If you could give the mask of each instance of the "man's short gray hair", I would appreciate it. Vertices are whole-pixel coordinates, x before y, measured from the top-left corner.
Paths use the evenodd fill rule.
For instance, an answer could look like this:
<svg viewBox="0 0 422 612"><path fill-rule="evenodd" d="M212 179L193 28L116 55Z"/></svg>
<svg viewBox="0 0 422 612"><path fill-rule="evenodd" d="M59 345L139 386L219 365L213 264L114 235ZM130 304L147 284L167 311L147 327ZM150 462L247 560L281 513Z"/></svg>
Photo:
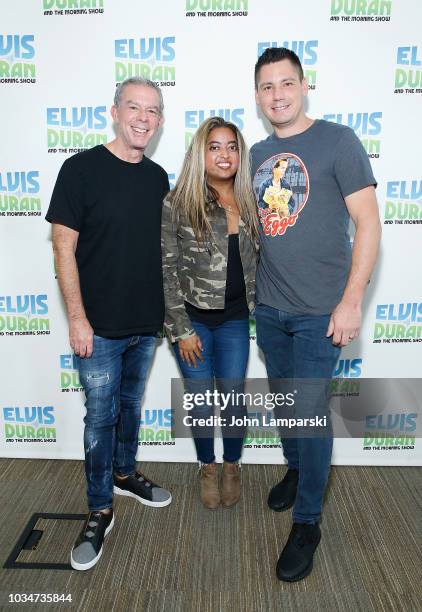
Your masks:
<svg viewBox="0 0 422 612"><path fill-rule="evenodd" d="M151 80L140 77L132 77L123 81L117 85L114 97L114 104L117 108L120 104L123 90L128 85L134 84L135 85L141 85L153 88L157 93L159 97L159 109L161 114L164 109L163 97L162 92L160 88L157 83Z"/></svg>

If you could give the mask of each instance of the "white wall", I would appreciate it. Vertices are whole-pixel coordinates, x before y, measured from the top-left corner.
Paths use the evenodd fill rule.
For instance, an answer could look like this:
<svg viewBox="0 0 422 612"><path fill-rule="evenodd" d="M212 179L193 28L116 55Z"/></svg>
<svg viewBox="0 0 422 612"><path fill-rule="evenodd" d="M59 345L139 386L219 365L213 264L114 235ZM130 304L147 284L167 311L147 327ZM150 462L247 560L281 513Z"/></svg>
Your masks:
<svg viewBox="0 0 422 612"><path fill-rule="evenodd" d="M73 131L75 142L95 142L113 138L109 113L116 80L116 63L142 64L160 80L175 78L175 84L163 86L166 121L160 138L154 142L149 154L175 178L180 168L187 139L204 117L222 112L239 124L250 146L269 132L254 103L253 66L266 43L287 44L301 53L305 70L310 71L309 116L354 123L358 134L378 156L371 159L379 184L377 192L382 221L387 213L392 223L385 224L381 258L366 298L364 322L360 339L343 351L347 369L352 365L352 382L360 377L395 378L419 378L422 345L417 342L374 342L375 336L403 315L400 329L390 327L391 333L421 337L422 315L419 252L422 211L420 160L422 68L422 44L420 33L422 6L413 0L355 2L351 0L298 0L289 3L278 0L214 0L217 10L248 12L244 15L210 16L186 15L214 2L187 0L30 0L1 7L0 61L1 105L0 201L1 263L0 310L1 381L0 388L0 457L82 458L83 394L77 389L62 390L77 373L71 368L70 352L67 325L54 272L49 225L44 219L57 172L70 151L52 151L56 131ZM156 421L147 427L152 445L141 444L140 457L152 460L195 460L191 439L165 446L159 438L169 434L165 412L170 406L170 378L179 376L166 340L157 351L143 407L146 417ZM388 451L357 440L335 440L334 464L421 464L422 450L419 440ZM87 122L80 128L47 124L47 116L54 122L70 122L73 106L79 116L83 107L97 108L98 130ZM281 450L254 445L243 452L245 462L282 462ZM248 376L266 376L253 339ZM395 92L396 70L400 70L398 88L404 78L414 81L414 92ZM139 57L146 44L155 44L151 58L126 60L120 56L130 53ZM6 332L16 324L19 315L22 329L35 328L33 336ZM28 208L39 215L9 215L17 201L18 212L25 212L25 198L34 198ZM401 208L405 220L419 220L419 224L395 223L394 212ZM23 441L32 435L44 426L54 429L32 442ZM395 412L416 412L415 406L397 405ZM9 78L30 78L36 82L4 82ZM15 173L25 173L25 181L15 185ZM356 15L355 4L367 9L367 15ZM36 334L40 324L48 327L49 334ZM66 10L86 10L85 14L65 14ZM416 304L408 317L405 305ZM30 300L26 306L24 296L39 296ZM17 314L18 301L24 312Z"/></svg>

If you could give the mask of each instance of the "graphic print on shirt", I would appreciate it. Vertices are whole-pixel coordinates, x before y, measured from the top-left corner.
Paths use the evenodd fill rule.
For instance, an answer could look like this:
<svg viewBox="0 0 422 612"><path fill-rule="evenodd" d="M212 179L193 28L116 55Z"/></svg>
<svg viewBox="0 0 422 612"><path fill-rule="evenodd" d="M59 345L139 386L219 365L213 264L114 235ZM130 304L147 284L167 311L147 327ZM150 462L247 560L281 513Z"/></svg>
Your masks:
<svg viewBox="0 0 422 612"><path fill-rule="evenodd" d="M259 216L264 234L268 236L279 236L284 234L288 228L294 226L308 199L309 191L309 176L303 161L297 156L291 153L280 153L266 160L258 167L253 180L253 187L258 207Z"/></svg>

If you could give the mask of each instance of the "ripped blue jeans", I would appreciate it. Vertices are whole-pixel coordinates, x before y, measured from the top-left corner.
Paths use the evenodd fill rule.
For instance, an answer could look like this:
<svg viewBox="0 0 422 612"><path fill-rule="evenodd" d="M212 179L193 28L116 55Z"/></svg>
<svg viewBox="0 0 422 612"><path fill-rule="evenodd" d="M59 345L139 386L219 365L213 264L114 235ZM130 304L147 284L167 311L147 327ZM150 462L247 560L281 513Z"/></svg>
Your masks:
<svg viewBox="0 0 422 612"><path fill-rule="evenodd" d="M95 336L92 357L86 359L78 358L79 377L86 396L86 409L84 437L85 461L85 469L87 484L88 510L93 511L112 507L113 495L113 471L123 475L133 474L135 469L135 459L138 446L138 436L140 421L141 402L156 343L156 337L151 335L112 339Z"/></svg>

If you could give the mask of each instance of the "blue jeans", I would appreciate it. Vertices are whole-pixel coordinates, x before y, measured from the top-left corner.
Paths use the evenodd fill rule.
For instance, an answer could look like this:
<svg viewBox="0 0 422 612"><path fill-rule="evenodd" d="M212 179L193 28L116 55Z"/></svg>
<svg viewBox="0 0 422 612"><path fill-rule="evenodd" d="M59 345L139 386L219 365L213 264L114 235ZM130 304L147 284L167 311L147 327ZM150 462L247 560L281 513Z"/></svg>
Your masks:
<svg viewBox="0 0 422 612"><path fill-rule="evenodd" d="M93 355L87 359L78 358L79 377L86 396L86 409L84 437L85 467L89 510L94 511L112 507L113 495L113 471L125 476L134 473L139 431L141 402L156 343L156 336L135 336L127 338L109 339L94 335Z"/></svg>
<svg viewBox="0 0 422 612"><path fill-rule="evenodd" d="M213 328L198 322L192 321L192 326L201 340L203 349L202 354L203 362L197 360L197 369L181 360L177 341L173 345L175 353L185 384L185 390L195 393L204 393L208 390L214 391L214 379L217 379L217 386L220 393L243 392L245 376L249 354L249 319L227 321ZM202 437L206 429L192 427L192 431L198 460L204 463L210 463L215 462L213 429L209 427L206 431L206 437ZM224 461L234 462L240 459L245 431L245 426L235 427L229 431L223 428ZM246 413L245 407L229 404L221 415L227 419L227 423L231 422L232 417L243 418ZM190 414L195 418L207 418L213 414L213 407L195 405Z"/></svg>
<svg viewBox="0 0 422 612"><path fill-rule="evenodd" d="M331 379L341 349L332 344L332 338L326 336L330 315L311 316L288 313L259 303L255 310L257 342L264 354L269 379L296 378ZM332 434L322 437L282 438L284 455L288 463L288 467L299 471L298 489L293 512L293 521L299 523L314 523L319 520L322 510L323 498L329 474L332 450ZM312 406L307 405L307 416L312 416ZM316 399L314 414L317 413L318 402Z"/></svg>

